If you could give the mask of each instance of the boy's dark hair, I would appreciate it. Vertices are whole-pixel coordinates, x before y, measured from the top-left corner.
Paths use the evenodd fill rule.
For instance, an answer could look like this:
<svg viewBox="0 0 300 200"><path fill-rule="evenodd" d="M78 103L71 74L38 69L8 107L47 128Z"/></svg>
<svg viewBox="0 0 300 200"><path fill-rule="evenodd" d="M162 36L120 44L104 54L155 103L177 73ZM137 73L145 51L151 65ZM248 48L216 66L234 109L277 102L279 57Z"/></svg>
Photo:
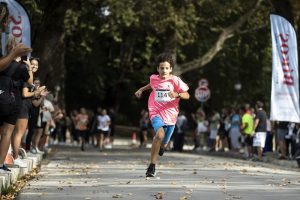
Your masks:
<svg viewBox="0 0 300 200"><path fill-rule="evenodd" d="M171 64L170 65L173 69L174 63L174 61L172 55L169 53L163 53L159 55L158 54L157 62L157 66L159 66L159 64L163 62L167 62Z"/></svg>

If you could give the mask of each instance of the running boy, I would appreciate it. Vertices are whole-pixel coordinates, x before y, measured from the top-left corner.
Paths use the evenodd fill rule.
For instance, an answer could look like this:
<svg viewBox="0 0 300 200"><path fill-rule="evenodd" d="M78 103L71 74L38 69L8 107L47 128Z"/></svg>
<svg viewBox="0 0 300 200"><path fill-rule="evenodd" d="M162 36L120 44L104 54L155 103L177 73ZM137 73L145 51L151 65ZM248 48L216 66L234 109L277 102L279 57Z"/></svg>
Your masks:
<svg viewBox="0 0 300 200"><path fill-rule="evenodd" d="M176 76L171 74L174 63L171 55L167 53L163 53L158 56L157 64L158 62L157 70L160 75L150 75L150 83L136 91L135 94L137 98L140 98L144 90L152 89L151 93L148 100L148 105L149 113L152 125L156 134L153 141L152 146L151 152L150 163L146 173L146 177L155 177L155 166L157 159L158 154L162 156L167 145L172 135L173 131L175 127L177 117L179 112L178 108L179 100L182 99L189 99L190 96L188 92L189 87L180 78Z"/></svg>

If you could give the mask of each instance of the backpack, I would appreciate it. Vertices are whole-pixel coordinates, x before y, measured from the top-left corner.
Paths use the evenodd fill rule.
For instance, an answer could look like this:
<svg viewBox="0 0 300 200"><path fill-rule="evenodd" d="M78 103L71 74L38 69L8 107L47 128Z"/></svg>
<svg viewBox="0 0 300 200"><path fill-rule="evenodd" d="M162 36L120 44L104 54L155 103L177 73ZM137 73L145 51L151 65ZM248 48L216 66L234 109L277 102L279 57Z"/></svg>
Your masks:
<svg viewBox="0 0 300 200"><path fill-rule="evenodd" d="M14 89L15 91L15 86L14 82L16 82L12 79L12 75L15 73L17 66L18 65L10 65L7 70L4 71L0 73L0 115L9 115L14 105L15 100Z"/></svg>

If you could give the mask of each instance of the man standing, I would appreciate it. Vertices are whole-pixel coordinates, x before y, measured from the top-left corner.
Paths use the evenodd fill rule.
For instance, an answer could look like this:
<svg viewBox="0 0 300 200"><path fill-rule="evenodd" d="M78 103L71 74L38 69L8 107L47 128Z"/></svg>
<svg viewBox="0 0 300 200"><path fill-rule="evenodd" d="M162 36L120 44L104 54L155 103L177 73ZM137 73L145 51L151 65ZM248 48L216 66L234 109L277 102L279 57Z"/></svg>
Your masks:
<svg viewBox="0 0 300 200"><path fill-rule="evenodd" d="M254 125L255 134L253 140L253 147L258 149L257 150L258 155L257 159L252 160L254 161L262 161L262 151L265 145L266 136L267 126L267 115L265 111L263 109L263 103L259 101L257 101L256 104L256 115Z"/></svg>

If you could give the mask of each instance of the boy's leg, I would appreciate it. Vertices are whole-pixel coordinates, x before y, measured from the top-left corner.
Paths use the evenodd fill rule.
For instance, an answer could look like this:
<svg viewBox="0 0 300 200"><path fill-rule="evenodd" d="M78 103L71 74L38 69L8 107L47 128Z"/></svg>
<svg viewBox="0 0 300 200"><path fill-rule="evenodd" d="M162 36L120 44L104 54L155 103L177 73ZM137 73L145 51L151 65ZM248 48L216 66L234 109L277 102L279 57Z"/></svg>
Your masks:
<svg viewBox="0 0 300 200"><path fill-rule="evenodd" d="M159 155L162 156L163 156L164 152L168 146L172 137L174 130L175 126L173 125L174 126L169 125L169 126L164 127L164 134L165 132L163 140L161 144L161 147L159 151Z"/></svg>
<svg viewBox="0 0 300 200"><path fill-rule="evenodd" d="M158 129L155 137L154 138L152 145L151 151L151 155L150 160L152 164L156 164L158 153L160 148L162 144L163 139L165 135L164 129L162 127Z"/></svg>
<svg viewBox="0 0 300 200"><path fill-rule="evenodd" d="M174 129L174 125L170 128L167 127L164 123L161 118L156 116L151 120L152 126L154 129L156 133L156 134L153 141L151 151L150 163L146 173L146 177L151 177L155 176L155 166L157 159L157 157L160 151L160 149L163 149L163 146L168 144L172 135Z"/></svg>
<svg viewBox="0 0 300 200"><path fill-rule="evenodd" d="M163 139L165 134L164 131L165 130L161 127L159 128L158 128L156 132L156 136L154 137L151 149L151 153L150 162L149 166L146 172L146 177L154 177L156 173L155 172L155 166L157 159L158 153Z"/></svg>

